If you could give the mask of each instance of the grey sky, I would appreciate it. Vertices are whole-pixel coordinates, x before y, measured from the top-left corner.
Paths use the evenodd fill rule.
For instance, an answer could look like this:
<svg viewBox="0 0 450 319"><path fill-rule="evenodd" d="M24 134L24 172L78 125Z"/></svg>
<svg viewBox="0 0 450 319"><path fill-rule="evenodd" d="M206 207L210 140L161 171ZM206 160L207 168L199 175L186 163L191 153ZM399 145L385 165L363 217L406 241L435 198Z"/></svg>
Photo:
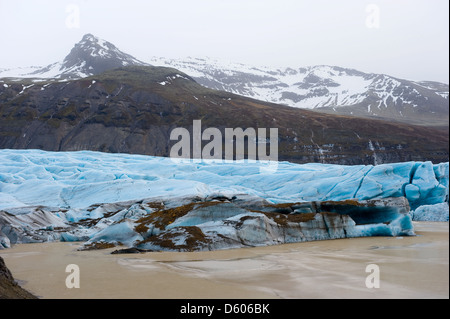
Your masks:
<svg viewBox="0 0 450 319"><path fill-rule="evenodd" d="M122 50L144 61L153 56L180 58L188 56L201 57L205 56L260 66L298 67L324 64L353 68L365 72L384 73L404 79L449 82L449 0L240 0L129 0L125 1L107 0L0 0L0 28L2 35L0 55L0 68L49 64L63 59L85 33L91 33L113 43Z"/></svg>

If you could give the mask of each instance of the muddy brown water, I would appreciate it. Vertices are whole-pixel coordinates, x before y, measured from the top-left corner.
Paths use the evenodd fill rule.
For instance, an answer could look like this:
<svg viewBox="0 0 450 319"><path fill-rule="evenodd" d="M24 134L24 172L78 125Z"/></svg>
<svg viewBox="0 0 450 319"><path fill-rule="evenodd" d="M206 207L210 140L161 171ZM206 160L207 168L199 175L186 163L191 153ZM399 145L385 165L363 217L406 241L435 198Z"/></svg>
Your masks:
<svg viewBox="0 0 450 319"><path fill-rule="evenodd" d="M416 237L378 237L320 241L264 247L236 249L207 252L157 252L119 255L110 253L115 249L92 251L77 251L81 244L63 242L17 245L10 249L1 250L0 254L15 278L26 289L41 298L64 299L81 298L96 299L155 298L162 299L183 298L198 299L285 298L290 299L313 298L403 298L449 298L449 223L415 222ZM77 265L79 270L79 288L67 288L66 279L75 273L65 271L69 264ZM380 288L368 288L366 282L374 283L376 273L365 268L369 265L377 265Z"/></svg>

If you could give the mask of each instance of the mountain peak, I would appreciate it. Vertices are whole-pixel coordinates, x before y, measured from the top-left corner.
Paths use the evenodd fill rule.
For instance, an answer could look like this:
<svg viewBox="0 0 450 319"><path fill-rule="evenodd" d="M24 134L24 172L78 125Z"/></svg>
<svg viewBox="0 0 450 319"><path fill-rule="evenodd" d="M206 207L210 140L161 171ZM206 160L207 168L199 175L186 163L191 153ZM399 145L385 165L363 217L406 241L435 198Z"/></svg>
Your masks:
<svg viewBox="0 0 450 319"><path fill-rule="evenodd" d="M106 52L110 50L115 51L113 50L119 51L116 46L111 43L93 35L89 33L84 35L82 39L76 44L75 44L74 48L91 49L102 50L106 51Z"/></svg>
<svg viewBox="0 0 450 319"><path fill-rule="evenodd" d="M79 42L74 45L69 54L65 57L63 61L56 62L44 67L29 69L28 73L21 72L17 72L18 75L13 75L10 77L22 77L35 78L69 80L82 78L102 73L114 69L126 66L135 65L144 66L149 64L142 62L130 55L121 51L113 44L90 33L86 33Z"/></svg>
<svg viewBox="0 0 450 319"><path fill-rule="evenodd" d="M146 65L146 63L138 60L132 56L119 50L115 45L107 41L101 39L89 33L84 35L80 42L75 45L69 54L65 58L61 66L60 70L66 70L71 71L68 73L74 73L74 77L76 78L98 74L112 69L130 65Z"/></svg>
<svg viewBox="0 0 450 319"><path fill-rule="evenodd" d="M82 41L90 41L98 39L98 38L93 35L94 34L88 33L84 35L82 39Z"/></svg>

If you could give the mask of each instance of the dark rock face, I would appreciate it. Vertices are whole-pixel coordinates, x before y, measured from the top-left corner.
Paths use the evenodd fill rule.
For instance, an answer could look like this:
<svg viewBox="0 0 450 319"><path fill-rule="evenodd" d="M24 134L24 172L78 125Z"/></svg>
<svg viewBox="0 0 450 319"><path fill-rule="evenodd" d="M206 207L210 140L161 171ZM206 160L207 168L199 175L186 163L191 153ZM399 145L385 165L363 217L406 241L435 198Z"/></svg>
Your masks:
<svg viewBox="0 0 450 319"><path fill-rule="evenodd" d="M8 281L14 281L14 279L11 273L8 268L7 268L5 263L2 257L0 255L0 277Z"/></svg>
<svg viewBox="0 0 450 319"><path fill-rule="evenodd" d="M20 287L16 282L13 277L10 271L7 267L2 257L0 255L0 299L36 299L36 297Z"/></svg>
<svg viewBox="0 0 450 319"><path fill-rule="evenodd" d="M145 250L134 248L127 248L123 249L119 249L112 252L110 253L113 254L137 254L147 252L147 250Z"/></svg>
<svg viewBox="0 0 450 319"><path fill-rule="evenodd" d="M278 159L300 163L313 162L354 165L359 164L377 164L410 161L431 161L435 163L448 161L448 135L434 129L349 117L330 115L266 103L223 92L207 89L199 85L186 75L173 69L152 67L127 67L86 79L67 82L31 83L12 82L0 87L0 148L23 149L40 149L52 151L66 151L87 150L165 156L169 156L171 147L175 142L170 140L170 133L176 127L183 127L192 132L193 120L202 119L202 128L214 127L219 129L224 137L224 128L278 128Z"/></svg>

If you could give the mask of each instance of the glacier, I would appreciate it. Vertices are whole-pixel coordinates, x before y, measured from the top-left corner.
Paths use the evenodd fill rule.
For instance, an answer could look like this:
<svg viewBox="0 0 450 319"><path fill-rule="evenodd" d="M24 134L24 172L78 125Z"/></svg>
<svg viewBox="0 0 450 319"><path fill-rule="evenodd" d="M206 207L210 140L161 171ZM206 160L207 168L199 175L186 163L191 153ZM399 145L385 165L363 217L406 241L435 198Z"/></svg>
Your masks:
<svg viewBox="0 0 450 319"><path fill-rule="evenodd" d="M213 249L364 236L396 236L413 234L412 220L448 221L449 163L411 162L363 166L350 166L326 164L300 164L278 162L275 170L265 169L265 163L254 161L185 160L129 154L110 154L90 151L68 152L50 152L38 150L0 150L0 249L18 243L52 241L83 241L85 247L98 247L112 245L123 245L144 250L166 249L161 244L170 241L172 249L188 249L194 243L198 249ZM167 217L157 217L163 213L176 215L173 220L167 221ZM160 218L168 222L161 227Z"/></svg>

